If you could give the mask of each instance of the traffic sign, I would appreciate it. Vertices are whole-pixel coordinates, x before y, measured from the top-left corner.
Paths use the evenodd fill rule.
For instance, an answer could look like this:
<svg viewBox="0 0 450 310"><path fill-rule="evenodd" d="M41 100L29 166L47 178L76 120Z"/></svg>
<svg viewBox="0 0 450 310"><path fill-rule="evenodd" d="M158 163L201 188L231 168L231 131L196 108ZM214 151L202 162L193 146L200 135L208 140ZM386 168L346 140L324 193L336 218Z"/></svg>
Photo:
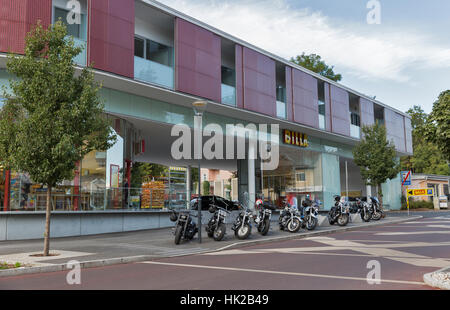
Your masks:
<svg viewBox="0 0 450 310"><path fill-rule="evenodd" d="M434 196L434 189L432 188L428 188L424 189L408 189L407 191L407 195L410 196Z"/></svg>
<svg viewBox="0 0 450 310"><path fill-rule="evenodd" d="M411 184L411 171L401 171L402 186L410 186Z"/></svg>

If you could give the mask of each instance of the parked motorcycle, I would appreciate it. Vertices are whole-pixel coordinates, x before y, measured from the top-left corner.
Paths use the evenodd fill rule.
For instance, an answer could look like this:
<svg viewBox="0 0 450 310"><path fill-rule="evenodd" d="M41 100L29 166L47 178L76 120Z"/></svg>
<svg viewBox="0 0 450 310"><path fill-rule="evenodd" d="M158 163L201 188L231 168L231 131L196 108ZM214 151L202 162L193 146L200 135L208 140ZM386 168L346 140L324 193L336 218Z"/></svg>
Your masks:
<svg viewBox="0 0 450 310"><path fill-rule="evenodd" d="M364 222L369 222L372 216L372 213L367 203L367 202L360 200L362 199L356 198L356 205L359 211L361 218Z"/></svg>
<svg viewBox="0 0 450 310"><path fill-rule="evenodd" d="M254 219L255 223L257 226L258 231L261 235L265 236L268 232L270 228L270 221L272 213L276 208L276 207L271 204L267 202L264 202L261 198L256 201L255 205L255 209L259 211L257 215Z"/></svg>
<svg viewBox="0 0 450 310"><path fill-rule="evenodd" d="M293 208L292 206L287 203L286 202L284 209L280 212L279 223L280 230L286 230L292 233L298 232L299 231L301 226L302 226L302 220L299 213L297 209Z"/></svg>
<svg viewBox="0 0 450 310"><path fill-rule="evenodd" d="M316 202L311 200L310 200L308 196L306 199L302 201L302 208L303 206L302 215L303 215L302 228L306 228L308 230L313 230L316 228L318 221L318 212L319 206Z"/></svg>
<svg viewBox="0 0 450 310"><path fill-rule="evenodd" d="M377 220L379 220L383 217L384 213L382 209L379 201L377 197L370 197L369 208L369 209L371 213L371 219L379 221Z"/></svg>
<svg viewBox="0 0 450 310"><path fill-rule="evenodd" d="M214 213L210 220L205 228L208 235L208 237L213 237L215 241L219 241L222 240L226 232L225 217L232 212L230 212L223 208L219 207L215 205L210 205L209 211L210 213Z"/></svg>
<svg viewBox="0 0 450 310"><path fill-rule="evenodd" d="M248 209L249 208L243 207L240 203L238 208L242 210L236 218L233 224L231 229L235 232L235 236L239 239L242 240L246 239L250 236L252 227L251 225L251 221L250 220L252 216L252 212Z"/></svg>
<svg viewBox="0 0 450 310"><path fill-rule="evenodd" d="M192 219L191 215L189 211L179 211L177 212L173 210L170 216L170 221L176 222L174 230L175 240L175 244L179 244L181 241L181 239L188 240L192 240L195 235L198 231L197 225Z"/></svg>
<svg viewBox="0 0 450 310"><path fill-rule="evenodd" d="M328 214L328 218L330 225L334 225L336 223L340 226L345 226L348 224L350 216L349 212L349 208L348 204L345 200L345 198L337 195L333 197L335 198L335 204L331 209Z"/></svg>

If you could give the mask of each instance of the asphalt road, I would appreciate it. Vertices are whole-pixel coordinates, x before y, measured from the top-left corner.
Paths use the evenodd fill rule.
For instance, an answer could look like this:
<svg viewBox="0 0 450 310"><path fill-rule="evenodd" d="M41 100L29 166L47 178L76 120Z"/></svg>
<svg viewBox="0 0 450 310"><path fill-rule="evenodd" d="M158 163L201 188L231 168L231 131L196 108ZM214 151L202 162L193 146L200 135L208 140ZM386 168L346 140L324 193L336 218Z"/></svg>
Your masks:
<svg viewBox="0 0 450 310"><path fill-rule="evenodd" d="M67 285L67 271L43 274L23 275L14 277L0 278L0 289L26 289L62 289L75 290L79 289L172 290L256 290L310 289L314 290L327 289L342 289L346 290L375 289L425 290L430 288L423 283L423 274L450 266L450 215L438 215L414 221L375 227L308 238L263 244L206 254L188 256L81 270L81 284ZM369 284L366 279L376 280L378 265L381 284Z"/></svg>

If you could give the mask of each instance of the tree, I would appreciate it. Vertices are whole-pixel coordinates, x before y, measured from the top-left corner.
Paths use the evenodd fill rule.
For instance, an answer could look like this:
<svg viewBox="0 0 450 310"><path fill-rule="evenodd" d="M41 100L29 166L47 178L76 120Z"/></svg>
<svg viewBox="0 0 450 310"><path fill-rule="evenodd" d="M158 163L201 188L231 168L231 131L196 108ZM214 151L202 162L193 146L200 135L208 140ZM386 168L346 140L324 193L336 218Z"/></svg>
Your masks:
<svg viewBox="0 0 450 310"><path fill-rule="evenodd" d="M405 112L411 116L412 137L413 149L414 154L411 156L406 156L401 158L401 164L402 170L411 170L415 173L437 174L450 175L450 169L445 158L442 153L434 143L430 142L424 138L426 128L426 124L428 116L419 105L412 108Z"/></svg>
<svg viewBox="0 0 450 310"><path fill-rule="evenodd" d="M203 181L202 188L203 186L203 195L207 196L208 195L210 194L210 186L211 186L209 181L205 180L207 181Z"/></svg>
<svg viewBox="0 0 450 310"><path fill-rule="evenodd" d="M375 123L373 126L362 126L363 137L358 145L353 150L354 161L360 168L361 175L366 185L377 186L378 188L378 195L381 205L383 204L381 184L385 182L389 179L393 179L399 174L400 168L398 161L397 163L396 151L394 145L386 140L386 128L382 124Z"/></svg>
<svg viewBox="0 0 450 310"><path fill-rule="evenodd" d="M74 46L73 37L67 37L66 26L59 21L45 29L39 24L26 36L25 56L9 54L7 61L7 71L18 78L9 80L11 93L4 92L6 102L0 114L0 158L2 164L17 171L28 173L33 181L47 186L46 217L44 239L44 256L49 256L50 235L51 198L52 188L62 181L73 179L76 163L82 160L85 155L94 150L105 151L115 143L116 139L104 114L104 107L96 94L101 86L95 82L91 68L84 68L80 74L76 77L73 58L81 52L81 48Z"/></svg>
<svg viewBox="0 0 450 310"><path fill-rule="evenodd" d="M291 58L290 61L319 74L327 78L337 82L342 80L342 75L334 73L334 66L329 66L323 61L319 55L315 54L306 55L305 53L301 53L303 54L295 57L296 58Z"/></svg>
<svg viewBox="0 0 450 310"><path fill-rule="evenodd" d="M425 127L425 136L428 141L435 144L442 153L445 159L450 163L450 90L446 90L440 94L438 99L433 105L432 111L427 119Z"/></svg>

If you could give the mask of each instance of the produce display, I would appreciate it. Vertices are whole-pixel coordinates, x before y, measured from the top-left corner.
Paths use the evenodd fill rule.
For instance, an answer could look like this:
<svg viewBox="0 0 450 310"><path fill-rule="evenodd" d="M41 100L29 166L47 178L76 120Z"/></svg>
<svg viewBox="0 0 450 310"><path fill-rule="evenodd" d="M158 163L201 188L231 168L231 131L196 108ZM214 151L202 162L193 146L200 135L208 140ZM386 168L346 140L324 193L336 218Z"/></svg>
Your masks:
<svg viewBox="0 0 450 310"><path fill-rule="evenodd" d="M165 185L163 181L150 181L142 184L142 189L141 208L146 209L152 208L161 209L164 207L165 195Z"/></svg>

